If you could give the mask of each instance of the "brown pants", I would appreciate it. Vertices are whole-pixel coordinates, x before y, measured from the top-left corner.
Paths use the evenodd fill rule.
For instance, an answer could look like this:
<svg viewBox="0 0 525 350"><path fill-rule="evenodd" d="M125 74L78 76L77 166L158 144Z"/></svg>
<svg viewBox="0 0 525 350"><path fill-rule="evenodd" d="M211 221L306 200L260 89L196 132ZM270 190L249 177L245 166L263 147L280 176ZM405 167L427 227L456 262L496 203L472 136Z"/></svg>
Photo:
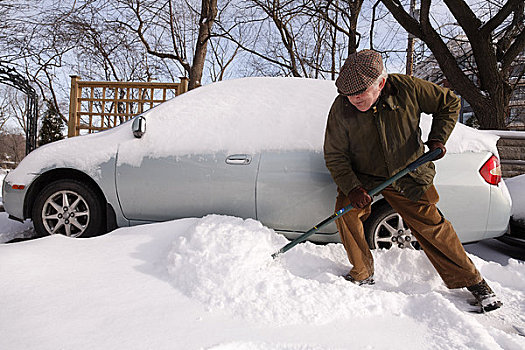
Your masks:
<svg viewBox="0 0 525 350"><path fill-rule="evenodd" d="M395 190L390 186L381 192L387 201L402 217L420 244L429 259L445 283L448 288L459 288L474 285L482 280L480 273L466 254L450 222L443 218L437 209L436 204L439 200L439 196L433 184L419 201L411 201ZM353 267L349 274L356 280L362 280L374 274L374 267L373 258L365 238L363 223L372 211L370 205L362 209L353 208L336 222L344 246ZM348 205L350 200L340 191L336 203L336 211Z"/></svg>

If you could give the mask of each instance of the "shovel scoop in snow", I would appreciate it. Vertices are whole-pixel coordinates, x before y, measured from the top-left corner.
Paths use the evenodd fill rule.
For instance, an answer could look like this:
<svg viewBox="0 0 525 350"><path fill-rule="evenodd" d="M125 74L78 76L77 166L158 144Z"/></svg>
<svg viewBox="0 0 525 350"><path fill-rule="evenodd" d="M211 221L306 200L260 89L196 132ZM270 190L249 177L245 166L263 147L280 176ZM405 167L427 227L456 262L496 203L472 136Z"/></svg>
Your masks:
<svg viewBox="0 0 525 350"><path fill-rule="evenodd" d="M443 152L438 148L436 149L425 153L405 168L375 188L367 193L372 197L379 193L395 181L404 176L411 171L413 171L423 164L433 160ZM309 237L314 234L327 225L346 214L354 206L348 205L316 225L302 235L293 240L273 254L271 255L274 259L292 248L296 245L305 241Z"/></svg>

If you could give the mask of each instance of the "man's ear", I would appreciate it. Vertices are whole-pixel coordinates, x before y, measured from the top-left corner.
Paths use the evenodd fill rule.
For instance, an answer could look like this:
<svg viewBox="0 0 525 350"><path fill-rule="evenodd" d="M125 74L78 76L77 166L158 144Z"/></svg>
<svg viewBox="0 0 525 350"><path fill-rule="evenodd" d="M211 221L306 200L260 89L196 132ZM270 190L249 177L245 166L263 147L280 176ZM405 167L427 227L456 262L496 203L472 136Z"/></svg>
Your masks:
<svg viewBox="0 0 525 350"><path fill-rule="evenodd" d="M379 85L379 90L382 90L384 87L386 83L386 78L382 78L382 80Z"/></svg>

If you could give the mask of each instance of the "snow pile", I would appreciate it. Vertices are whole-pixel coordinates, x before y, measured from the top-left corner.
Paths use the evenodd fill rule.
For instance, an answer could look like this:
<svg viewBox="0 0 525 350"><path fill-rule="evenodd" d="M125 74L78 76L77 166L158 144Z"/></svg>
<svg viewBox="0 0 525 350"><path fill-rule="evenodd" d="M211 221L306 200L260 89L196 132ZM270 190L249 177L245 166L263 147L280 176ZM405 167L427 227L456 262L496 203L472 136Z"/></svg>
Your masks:
<svg viewBox="0 0 525 350"><path fill-rule="evenodd" d="M470 295L466 290L446 290L422 252L403 250L373 251L376 262L376 286L359 287L345 281L340 276L349 270L346 254L341 244L318 245L300 244L274 261L270 255L288 241L256 221L222 216L208 216L201 219L189 219L118 229L104 236L86 239L71 239L57 235L19 243L0 245L0 305L2 309L0 349L156 349L271 350L386 349L487 349L521 350L525 348L525 340L489 317L463 312L469 307L465 301ZM523 325L525 310L525 263L512 260L505 266L470 256L504 302L504 308L495 312L511 318L514 324Z"/></svg>
<svg viewBox="0 0 525 350"><path fill-rule="evenodd" d="M497 142L500 137L490 132L484 132L467 126L458 122L452 132L446 144L447 152L452 153L478 152L485 151L489 151L499 157L498 150L496 146ZM422 131L422 136L423 140L427 140L431 125L432 120L431 116L423 114L420 123L420 127Z"/></svg>
<svg viewBox="0 0 525 350"><path fill-rule="evenodd" d="M507 179L505 179L505 183L507 186L511 195L512 201L512 216L514 220L522 221L525 225L525 174Z"/></svg>
<svg viewBox="0 0 525 350"><path fill-rule="evenodd" d="M432 343L438 347L489 349L498 347L492 333L501 331L490 328L489 332L472 317L466 316L464 311L469 308L465 300L471 295L464 290L447 290L424 254L420 251L406 250L373 251L376 262L376 285L364 287L354 285L339 277L348 271L348 262L343 246L337 243L321 246L308 243L299 245L274 261L270 255L288 242L279 235L253 220L211 215L199 220L186 232L175 240L168 258L168 269L172 285L185 294L203 303L211 310L223 309L243 319L278 325L311 324L321 325L344 320L358 323L362 320L387 315L409 319L428 328L433 337ZM525 278L525 265L514 260L506 268L472 257L478 267L488 280L500 280L506 287L498 283L491 283L508 307L522 314L525 310L525 297L522 282Z"/></svg>
<svg viewBox="0 0 525 350"><path fill-rule="evenodd" d="M255 320L263 320L270 323L295 324L306 322L314 322L321 324L355 315L364 316L380 312L377 307L380 295L365 297L338 276L345 272L344 260L345 255L341 245L318 246L308 243L308 252L301 245L275 261L271 258L271 254L287 243L286 239L256 221L222 216L210 215L197 222L195 226L174 242L169 258L169 270L173 285L188 295L205 303L211 308L226 308L245 318ZM398 315L401 311L399 303L390 303L387 308ZM290 265L290 261L302 261L302 266Z"/></svg>

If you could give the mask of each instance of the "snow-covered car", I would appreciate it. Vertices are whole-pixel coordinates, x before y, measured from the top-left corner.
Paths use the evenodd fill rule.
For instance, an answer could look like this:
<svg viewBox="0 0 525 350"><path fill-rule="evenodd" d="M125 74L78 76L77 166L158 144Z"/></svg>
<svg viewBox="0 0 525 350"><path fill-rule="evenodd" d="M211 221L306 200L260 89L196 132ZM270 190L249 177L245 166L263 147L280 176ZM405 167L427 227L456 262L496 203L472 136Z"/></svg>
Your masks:
<svg viewBox="0 0 525 350"><path fill-rule="evenodd" d="M246 78L208 85L181 95L146 112L132 121L100 133L67 139L38 148L26 157L15 170L7 175L3 184L3 205L11 218L22 219L31 218L39 235L62 234L75 237L96 235L118 227L190 217L199 217L214 213L256 219L291 238L307 230L333 212L337 190L324 163L322 148L327 114L337 93L333 82L298 78ZM435 182L441 197L438 207L454 225L462 242L471 242L503 235L508 229L511 206L510 195L501 178L496 146L497 136L458 125L447 143L448 152L444 158L436 162L437 174ZM367 239L372 248L406 247L414 244L410 230L380 196L374 199L372 216L366 221ZM334 222L310 239L315 241L338 242L339 238ZM430 128L431 117L422 115L420 131L424 140Z"/></svg>

